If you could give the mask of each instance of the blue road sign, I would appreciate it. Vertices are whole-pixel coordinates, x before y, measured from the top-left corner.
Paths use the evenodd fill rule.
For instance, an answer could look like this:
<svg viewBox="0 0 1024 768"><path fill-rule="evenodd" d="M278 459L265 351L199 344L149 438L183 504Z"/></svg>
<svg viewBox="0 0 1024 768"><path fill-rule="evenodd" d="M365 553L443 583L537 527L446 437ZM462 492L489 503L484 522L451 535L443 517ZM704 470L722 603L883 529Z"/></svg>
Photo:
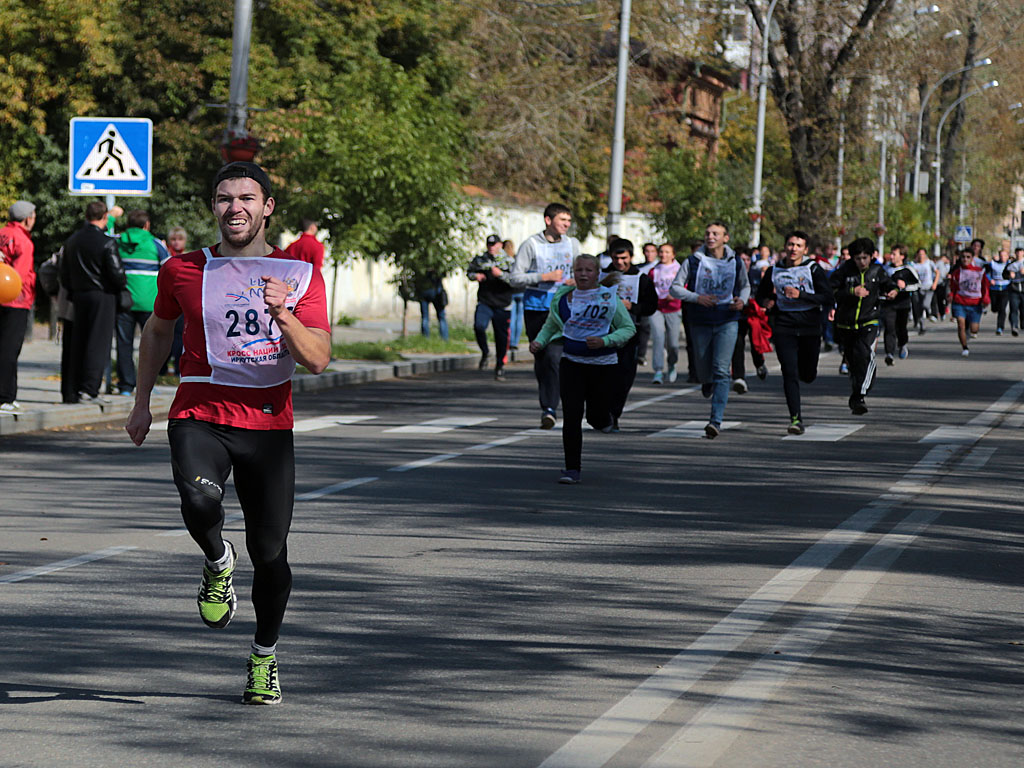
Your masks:
<svg viewBox="0 0 1024 768"><path fill-rule="evenodd" d="M955 232L954 241L958 243L968 243L972 241L973 237L973 227L969 225L957 225Z"/></svg>
<svg viewBox="0 0 1024 768"><path fill-rule="evenodd" d="M147 196L151 194L152 180L152 121L146 118L79 117L71 119L69 150L69 188L72 194L87 195L130 195Z"/></svg>

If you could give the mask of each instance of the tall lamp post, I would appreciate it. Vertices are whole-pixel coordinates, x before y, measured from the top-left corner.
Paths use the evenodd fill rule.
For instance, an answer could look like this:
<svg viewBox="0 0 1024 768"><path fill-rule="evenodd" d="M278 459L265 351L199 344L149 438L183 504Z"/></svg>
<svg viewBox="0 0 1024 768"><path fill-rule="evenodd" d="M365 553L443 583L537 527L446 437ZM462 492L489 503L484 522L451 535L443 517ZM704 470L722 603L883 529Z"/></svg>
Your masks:
<svg viewBox="0 0 1024 768"><path fill-rule="evenodd" d="M932 94L945 82L951 77L973 69L991 64L992 60L986 57L966 66L945 74L927 91L921 102L918 119L915 146L915 157L913 183L913 198L916 202L920 196L920 172L921 166L922 144L923 120L928 101Z"/></svg>
<svg viewBox="0 0 1024 768"><path fill-rule="evenodd" d="M761 54L758 78L758 106L756 132L756 141L751 211L752 227L749 245L753 248L760 246L762 209L762 180L767 91L768 80L766 74L768 67L770 27L772 17L778 0L771 0L762 27Z"/></svg>
<svg viewBox="0 0 1024 768"><path fill-rule="evenodd" d="M622 0L620 18L616 94L608 202L608 212L606 226L608 235L619 234L618 230L621 214L624 156L624 128L629 57L629 38L631 7L631 0Z"/></svg>
<svg viewBox="0 0 1024 768"><path fill-rule="evenodd" d="M958 98L943 114L938 124L936 133L935 160L934 164L935 170L934 219L934 229L935 243L933 249L935 257L939 256L941 252L940 242L941 232L940 220L941 212L941 134L945 121L954 109L967 99L993 87L998 87L999 83L997 80L992 80Z"/></svg>

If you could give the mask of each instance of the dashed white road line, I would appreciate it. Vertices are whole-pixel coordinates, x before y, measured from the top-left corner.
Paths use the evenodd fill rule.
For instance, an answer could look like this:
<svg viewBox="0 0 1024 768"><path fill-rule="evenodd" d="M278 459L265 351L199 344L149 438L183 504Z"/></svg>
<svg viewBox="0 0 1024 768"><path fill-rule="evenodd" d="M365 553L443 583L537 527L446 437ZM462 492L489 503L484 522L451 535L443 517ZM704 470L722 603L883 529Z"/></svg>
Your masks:
<svg viewBox="0 0 1024 768"><path fill-rule="evenodd" d="M33 578L114 556L123 552L136 549L134 546L114 546L88 554L9 574L0 577L0 583L14 583L23 581Z"/></svg>
<svg viewBox="0 0 1024 768"><path fill-rule="evenodd" d="M844 551L871 531L894 506L910 496L897 492L874 500L816 542L788 566L773 577L728 615L572 738L543 762L539 768L601 768L721 661L745 642ZM956 446L935 445L899 482L914 481L919 485L935 477L956 452ZM889 490L897 490L898 483Z"/></svg>
<svg viewBox="0 0 1024 768"><path fill-rule="evenodd" d="M816 442L836 442L863 428L864 424L816 424L807 426L803 435L788 435L782 438L788 440Z"/></svg>
<svg viewBox="0 0 1024 768"><path fill-rule="evenodd" d="M817 650L864 599L902 553L920 533L939 517L940 511L918 510L910 514L878 542L818 600L816 605L764 655L715 700L675 734L642 768L710 768L753 721L762 707L772 696Z"/></svg>
<svg viewBox="0 0 1024 768"><path fill-rule="evenodd" d="M378 480L378 477L362 477L336 483L317 490L304 493L295 497L295 501L307 501L329 495L344 490L355 487Z"/></svg>
<svg viewBox="0 0 1024 768"><path fill-rule="evenodd" d="M437 434L464 427L474 426L498 420L494 417L453 416L435 419L412 425L408 425L386 429L384 433L421 434Z"/></svg>
<svg viewBox="0 0 1024 768"><path fill-rule="evenodd" d="M691 420L651 434L649 437L656 438L654 437L672 438L676 437L683 438L705 438L704 426L709 422L702 420ZM733 429L741 425L741 422L733 421L726 421L721 424L721 430Z"/></svg>
<svg viewBox="0 0 1024 768"><path fill-rule="evenodd" d="M386 471L393 472L405 472L445 461L461 456L461 453L446 453L432 456L402 465L390 468Z"/></svg>
<svg viewBox="0 0 1024 768"><path fill-rule="evenodd" d="M378 419L377 415L330 415L298 420L294 422L293 431L299 433L309 432L338 426L355 424Z"/></svg>

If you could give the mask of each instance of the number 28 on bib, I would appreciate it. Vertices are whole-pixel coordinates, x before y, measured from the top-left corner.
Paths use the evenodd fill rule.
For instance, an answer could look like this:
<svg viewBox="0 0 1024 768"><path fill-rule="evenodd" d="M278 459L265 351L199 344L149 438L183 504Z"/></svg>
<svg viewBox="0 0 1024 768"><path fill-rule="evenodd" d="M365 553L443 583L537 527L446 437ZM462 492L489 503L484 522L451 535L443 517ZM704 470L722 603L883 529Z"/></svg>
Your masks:
<svg viewBox="0 0 1024 768"><path fill-rule="evenodd" d="M281 280L290 288L285 304L291 311L308 289L312 274L312 264L300 261L264 258L217 258L207 253L202 292L204 325L208 360L212 370L210 383L230 386L260 388L271 387L289 381L296 365L263 299L264 274Z"/></svg>

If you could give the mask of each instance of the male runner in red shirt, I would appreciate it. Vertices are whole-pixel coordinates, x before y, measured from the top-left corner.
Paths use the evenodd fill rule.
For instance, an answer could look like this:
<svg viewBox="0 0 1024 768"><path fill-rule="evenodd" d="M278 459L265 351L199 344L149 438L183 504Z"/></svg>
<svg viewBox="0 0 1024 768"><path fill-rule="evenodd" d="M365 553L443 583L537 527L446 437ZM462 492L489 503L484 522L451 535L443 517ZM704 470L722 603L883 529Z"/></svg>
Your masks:
<svg viewBox="0 0 1024 768"><path fill-rule="evenodd" d="M257 623L242 701L247 704L277 704L281 699L275 648L291 586L286 544L294 499L294 455L292 435L291 375L297 363L318 374L329 364L331 349L324 283L318 270L266 243L266 223L275 206L268 175L256 164L236 161L221 168L214 179L212 207L221 231L220 244L171 259L161 268L154 311L142 333L135 405L125 427L134 443L141 446L151 426L150 396L158 371L169 354L177 316L185 315L181 382L170 410L168 432L174 481L179 491L184 524L207 558L198 597L200 616L209 627L226 628L237 606L232 581L237 559L232 545L222 539L224 484L233 469L237 496L245 518L247 550L254 569L252 595Z"/></svg>

